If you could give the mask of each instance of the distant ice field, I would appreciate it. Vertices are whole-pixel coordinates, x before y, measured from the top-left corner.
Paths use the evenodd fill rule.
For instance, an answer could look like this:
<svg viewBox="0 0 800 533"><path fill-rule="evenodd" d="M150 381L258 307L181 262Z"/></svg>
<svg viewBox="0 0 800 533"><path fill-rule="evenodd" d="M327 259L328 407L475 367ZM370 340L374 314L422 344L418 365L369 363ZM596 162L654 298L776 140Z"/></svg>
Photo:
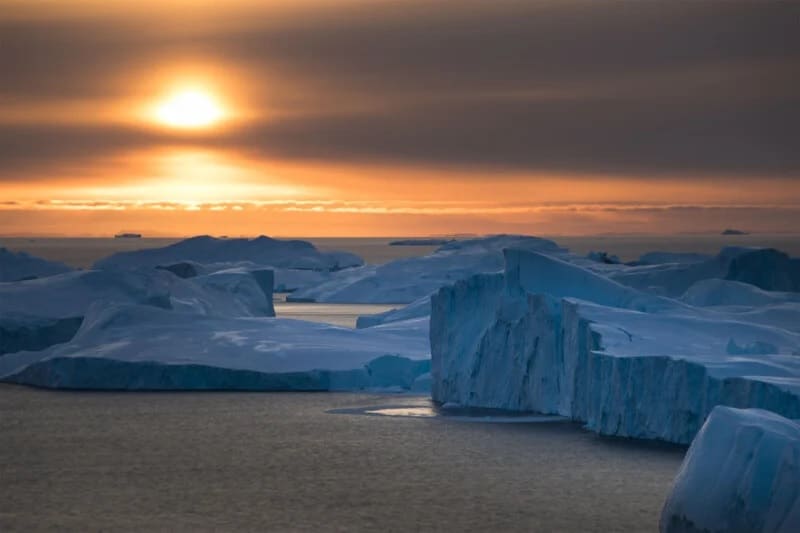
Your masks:
<svg viewBox="0 0 800 533"><path fill-rule="evenodd" d="M605 251L626 260L633 260L645 253L653 251L682 252L715 254L724 246L735 245L777 248L793 256L800 256L800 234L756 234L742 235L694 234L690 235L613 235L591 236L542 236L554 240L560 245L582 255L592 251ZM181 240L181 238L153 238L131 239L97 238L40 238L0 237L0 246L16 251L24 251L49 260L64 262L73 267L87 268L96 261L113 253L148 248L162 247ZM364 258L367 263L382 264L398 258L426 255L434 251L437 246L389 246L390 242L404 237L392 237L362 238L301 238L311 242L323 251L343 250L354 253Z"/></svg>

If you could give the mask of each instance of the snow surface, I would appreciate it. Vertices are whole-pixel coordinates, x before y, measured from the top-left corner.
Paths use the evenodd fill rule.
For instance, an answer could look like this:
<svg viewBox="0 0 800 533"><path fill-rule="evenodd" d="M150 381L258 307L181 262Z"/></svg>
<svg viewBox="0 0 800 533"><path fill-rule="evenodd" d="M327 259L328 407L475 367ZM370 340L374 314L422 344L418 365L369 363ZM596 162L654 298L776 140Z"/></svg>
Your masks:
<svg viewBox="0 0 800 533"><path fill-rule="evenodd" d="M135 271L97 270L93 271L76 271L44 278L12 283L0 283L0 354L21 350L41 349L56 343L67 341L75 334L87 310L97 302L142 304L196 314L236 316L274 316L272 297L272 275L270 271L228 271L182 279L165 270L142 269Z"/></svg>
<svg viewBox="0 0 800 533"><path fill-rule="evenodd" d="M768 533L794 533L800 530L800 427L797 423L770 412L756 409L736 409L718 406L711 413L689 449L661 514L660 529L662 533L742 531L756 531Z"/></svg>
<svg viewBox="0 0 800 533"><path fill-rule="evenodd" d="M467 406L497 408L558 414L585 422L588 428L603 434L689 443L712 408L718 404L769 409L793 418L800 418L800 358L795 355L800 347L800 305L791 302L731 313L721 308L705 309L624 286L606 276L563 259L530 251L507 249L505 273L477 275L440 290L432 299L431 335L433 399ZM732 343L746 353L734 355L728 352ZM768 344L772 353L762 353ZM757 353L747 353L755 345Z"/></svg>
<svg viewBox="0 0 800 533"><path fill-rule="evenodd" d="M681 296L694 284L703 280L714 279L726 279L748 283L769 291L800 291L800 259L793 259L784 253L769 249L730 246L723 248L717 256L704 259L702 255L656 253L643 255L639 262L608 271L608 276L620 283L641 290L676 298Z"/></svg>
<svg viewBox="0 0 800 533"><path fill-rule="evenodd" d="M133 303L148 304L166 308L185 309L204 314L260 316L273 314L271 292L266 281L259 282L254 274L247 272L231 272L206 275L188 279L182 279L167 271L154 269L135 270L100 270L76 271L44 278L12 283L0 284L0 317L24 315L51 318L82 317L91 304L97 301L105 301L111 303Z"/></svg>
<svg viewBox="0 0 800 533"><path fill-rule="evenodd" d="M87 314L79 331L71 341L36 352L18 352L0 357L0 380L54 388L102 389L170 389L193 390L216 389L278 390L350 390L392 387L411 389L418 377L429 371L428 338L418 330L373 328L360 330L288 319L205 316L139 305L124 304L106 305L93 305Z"/></svg>
<svg viewBox="0 0 800 533"><path fill-rule="evenodd" d="M63 263L50 261L30 255L24 252L13 252L4 247L0 247L0 283L5 282L12 282L27 279L40 278L71 271L72 269Z"/></svg>
<svg viewBox="0 0 800 533"><path fill-rule="evenodd" d="M380 266L368 266L334 273L327 282L295 292L286 300L293 301L310 301L336 303L380 303L395 304L410 303L429 295L443 286L468 277L476 273L500 271L504 267L503 250L511 247L557 254L567 252L552 241L528 236L499 235L485 238L449 242L430 255L397 260Z"/></svg>
<svg viewBox="0 0 800 533"><path fill-rule="evenodd" d="M691 305L703 307L716 306L734 306L757 307L788 302L800 302L800 293L769 291L762 290L754 285L736 281L717 279L709 279L700 281L691 286L680 298L684 302Z"/></svg>
<svg viewBox="0 0 800 533"><path fill-rule="evenodd" d="M298 240L279 240L263 236L253 239L219 239L208 236L200 236L187 239L165 247L117 253L95 263L95 268L129 268L152 267L188 261L202 264L250 262L258 268L270 267L292 269L327 271L333 271L363 265L363 260L358 256L345 252L321 252L309 242Z"/></svg>

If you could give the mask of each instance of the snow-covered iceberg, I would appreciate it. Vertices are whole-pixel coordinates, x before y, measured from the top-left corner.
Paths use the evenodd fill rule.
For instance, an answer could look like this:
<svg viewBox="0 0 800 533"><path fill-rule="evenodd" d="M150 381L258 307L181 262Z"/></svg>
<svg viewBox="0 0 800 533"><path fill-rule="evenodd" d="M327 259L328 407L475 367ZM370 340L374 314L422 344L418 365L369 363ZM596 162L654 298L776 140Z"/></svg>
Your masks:
<svg viewBox="0 0 800 533"><path fill-rule="evenodd" d="M163 247L116 253L95 263L95 268L102 269L112 268L123 269L164 266L181 262L192 262L202 264L249 262L259 268L267 267L306 270L334 271L363 265L363 259L348 252L322 252L309 242L300 240L280 240L263 236L253 239L219 239L208 236L197 236Z"/></svg>
<svg viewBox="0 0 800 533"><path fill-rule="evenodd" d="M688 304L701 307L724 306L758 307L762 306L793 302L800 302L800 293L791 292L766 291L754 285L742 282L719 279L706 279L698 282L691 286L679 299Z"/></svg>
<svg viewBox="0 0 800 533"><path fill-rule="evenodd" d="M800 258L791 258L786 254L774 249L761 249L747 252L734 257L729 264L726 279L748 283L768 291L791 291L796 292L800 291Z"/></svg>
<svg viewBox="0 0 800 533"><path fill-rule="evenodd" d="M433 399L468 406L538 411L572 417L601 434L689 443L715 404L765 408L792 418L800 417L800 358L796 354L800 345L800 306L789 307L774 315L768 306L749 313L697 308L679 301L636 290L573 263L549 255L514 249L506 251L505 273L477 275L444 288L432 297L431 336ZM730 354L731 340L737 347L770 346L771 354Z"/></svg>
<svg viewBox="0 0 800 533"><path fill-rule="evenodd" d="M324 324L277 318L243 318L198 315L140 305L122 304L118 305L94 305L87 314L80 329L71 341L36 352L17 352L0 357L0 380L51 388L150 390L353 390L389 387L411 389L418 377L430 371L428 338L412 328L375 328L357 330Z"/></svg>
<svg viewBox="0 0 800 533"><path fill-rule="evenodd" d="M713 410L691 445L662 511L660 529L662 533L715 532L740 532L789 533L800 531L800 424L767 411L752 409L742 410L719 406Z"/></svg>
<svg viewBox="0 0 800 533"><path fill-rule="evenodd" d="M134 270L101 270L77 271L21 282L0 284L0 354L21 350L35 350L68 340L74 335L89 307L96 302L142 304L196 314L238 316L274 316L272 297L272 273L268 271L243 272L229 271L182 279L168 271L152 269Z"/></svg>
<svg viewBox="0 0 800 533"><path fill-rule="evenodd" d="M716 256L711 257L695 254L671 254L662 252L643 255L640 260L632 265L625 265L607 271L609 277L623 284L641 290L672 297L679 297L695 283L710 279L724 279L748 283L769 291L800 291L800 259L794 259L783 253L772 249L739 247L724 247Z"/></svg>
<svg viewBox="0 0 800 533"><path fill-rule="evenodd" d="M327 282L294 292L287 300L294 301L310 301L336 303L410 303L429 295L443 286L482 272L495 272L503 269L503 249L512 247L554 254L566 254L565 250L549 240L526 236L500 235L491 237L449 242L430 255L397 260L378 266L370 266L334 273Z"/></svg>
<svg viewBox="0 0 800 533"><path fill-rule="evenodd" d="M24 252L13 252L4 247L0 247L0 283L5 282L9 282L46 277L71 271L72 269L63 263L51 261L30 255Z"/></svg>

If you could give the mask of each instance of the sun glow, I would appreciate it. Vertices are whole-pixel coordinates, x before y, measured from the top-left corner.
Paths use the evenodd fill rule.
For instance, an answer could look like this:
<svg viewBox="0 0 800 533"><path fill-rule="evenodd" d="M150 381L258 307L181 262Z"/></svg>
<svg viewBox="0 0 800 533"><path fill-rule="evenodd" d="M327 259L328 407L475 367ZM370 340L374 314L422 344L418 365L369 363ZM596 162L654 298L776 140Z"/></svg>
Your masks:
<svg viewBox="0 0 800 533"><path fill-rule="evenodd" d="M158 122L169 127L193 129L213 126L224 118L225 113L222 107L213 94L202 89L194 88L177 90L158 104L155 110L155 117Z"/></svg>

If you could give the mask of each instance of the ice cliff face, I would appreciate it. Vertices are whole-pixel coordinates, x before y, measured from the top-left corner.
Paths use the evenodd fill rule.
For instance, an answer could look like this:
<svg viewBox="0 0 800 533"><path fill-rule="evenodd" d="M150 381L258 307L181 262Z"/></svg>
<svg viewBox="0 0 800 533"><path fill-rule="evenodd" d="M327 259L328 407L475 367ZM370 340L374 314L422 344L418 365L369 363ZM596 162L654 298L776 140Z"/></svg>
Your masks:
<svg viewBox="0 0 800 533"><path fill-rule="evenodd" d="M754 409L741 410L718 406L712 412L690 447L661 515L660 530L665 533L757 531L767 533L791 533L800 531L800 426L795 422L766 411Z"/></svg>
<svg viewBox="0 0 800 533"><path fill-rule="evenodd" d="M478 275L441 289L432 299L431 338L433 399L472 406L555 413L585 422L587 428L604 434L689 443L715 404L765 408L792 418L800 417L800 358L792 354L800 347L800 336L773 317L769 325L747 320L745 315L698 309L681 302L644 293L557 258L527 251L507 250L505 274ZM776 353L767 355L730 355L727 350L732 340L739 345L770 344ZM788 324L800 320L800 307L794 306L782 320Z"/></svg>
<svg viewBox="0 0 800 533"><path fill-rule="evenodd" d="M3 247L0 247L0 283L18 281L26 279L32 279L50 276L71 271L72 269L63 263L50 261L33 256L23 252L13 252Z"/></svg>

